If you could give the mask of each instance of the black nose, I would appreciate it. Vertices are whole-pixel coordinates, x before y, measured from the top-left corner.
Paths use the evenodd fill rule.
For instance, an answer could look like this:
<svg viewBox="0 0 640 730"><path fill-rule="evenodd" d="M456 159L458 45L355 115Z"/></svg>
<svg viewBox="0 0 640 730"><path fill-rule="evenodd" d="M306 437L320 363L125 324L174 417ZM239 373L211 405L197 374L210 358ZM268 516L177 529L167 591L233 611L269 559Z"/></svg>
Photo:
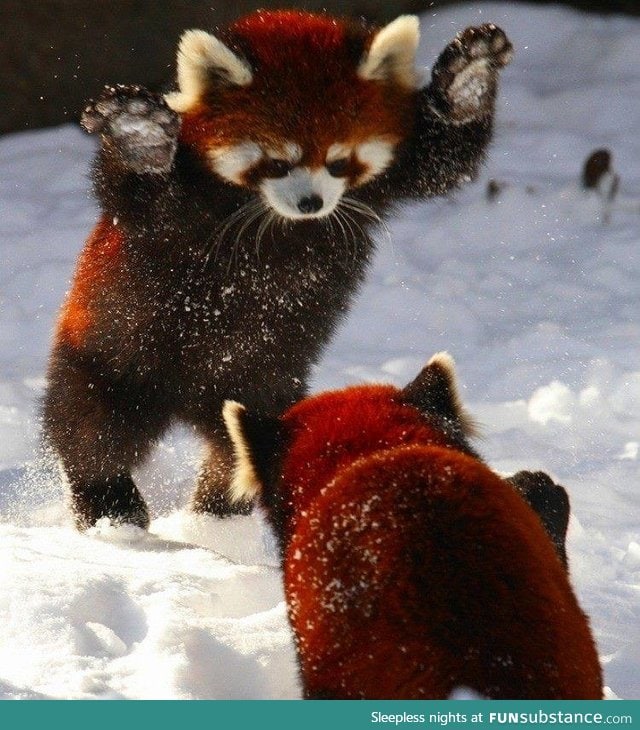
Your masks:
<svg viewBox="0 0 640 730"><path fill-rule="evenodd" d="M323 206L323 199L317 193L309 196L301 198L298 203L298 209L303 213L307 214L319 211Z"/></svg>

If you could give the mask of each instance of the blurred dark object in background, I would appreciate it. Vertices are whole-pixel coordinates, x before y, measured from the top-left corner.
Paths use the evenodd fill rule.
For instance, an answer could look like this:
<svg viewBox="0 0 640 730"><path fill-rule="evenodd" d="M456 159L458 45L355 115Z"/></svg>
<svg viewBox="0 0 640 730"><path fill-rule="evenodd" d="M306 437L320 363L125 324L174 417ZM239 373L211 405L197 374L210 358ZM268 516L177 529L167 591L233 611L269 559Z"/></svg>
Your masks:
<svg viewBox="0 0 640 730"><path fill-rule="evenodd" d="M107 2L92 0L0 0L0 100L0 133L43 127L77 120L85 101L98 93L105 83L140 83L154 89L164 88L173 79L176 45L182 30L191 27L210 29L256 8L296 7L312 10L326 9L330 13L362 16L382 24L400 14L442 7L456 0L325 0L298 2L263 0L219 0L214 4L200 0L111 0ZM624 12L640 14L640 0L571 0L565 4L599 12Z"/></svg>

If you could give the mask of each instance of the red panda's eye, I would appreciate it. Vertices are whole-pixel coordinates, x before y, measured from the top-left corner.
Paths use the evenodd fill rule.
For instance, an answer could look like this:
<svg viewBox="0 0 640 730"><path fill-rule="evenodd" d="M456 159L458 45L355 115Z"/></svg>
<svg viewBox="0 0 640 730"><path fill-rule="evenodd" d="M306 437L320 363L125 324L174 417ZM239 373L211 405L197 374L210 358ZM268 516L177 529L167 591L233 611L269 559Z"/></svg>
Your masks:
<svg viewBox="0 0 640 730"><path fill-rule="evenodd" d="M349 158L340 158L326 163L326 168L330 175L336 177L345 177L348 173L350 162Z"/></svg>
<svg viewBox="0 0 640 730"><path fill-rule="evenodd" d="M294 166L291 162L283 159L271 159L268 161L266 173L268 177L277 178L282 178L289 174L292 170Z"/></svg>

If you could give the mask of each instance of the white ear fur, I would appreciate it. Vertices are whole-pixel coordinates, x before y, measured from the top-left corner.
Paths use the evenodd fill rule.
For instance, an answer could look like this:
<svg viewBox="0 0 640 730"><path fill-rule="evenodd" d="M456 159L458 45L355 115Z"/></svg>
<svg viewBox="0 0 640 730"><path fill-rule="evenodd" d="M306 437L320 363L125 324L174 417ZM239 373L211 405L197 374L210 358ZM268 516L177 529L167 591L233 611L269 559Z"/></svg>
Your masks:
<svg viewBox="0 0 640 730"><path fill-rule="evenodd" d="M246 412L246 408L238 402L227 400L224 404L222 413L225 424L233 446L235 463L231 483L229 496L232 502L251 501L262 491L262 484L257 474L251 455L250 448L246 440L242 425L242 415Z"/></svg>
<svg viewBox="0 0 640 730"><path fill-rule="evenodd" d="M183 112L192 107L212 85L212 77L216 75L226 84L244 86L252 82L253 75L249 65L216 37L204 31L195 29L185 31L180 39L177 58L177 74L179 90L166 95L166 101L174 111Z"/></svg>
<svg viewBox="0 0 640 730"><path fill-rule="evenodd" d="M368 52L359 65L358 74L362 79L377 81L395 81L411 89L416 88L418 83L418 79L415 67L415 57L419 41L419 21L416 15L402 15L381 29L374 38Z"/></svg>
<svg viewBox="0 0 640 730"><path fill-rule="evenodd" d="M449 391L463 432L467 437L473 437L478 435L478 428L473 418L469 415L464 407L460 398L454 359L447 351L442 351L433 355L427 363L427 367L434 365L439 366L440 370L444 373L449 387Z"/></svg>
<svg viewBox="0 0 640 730"><path fill-rule="evenodd" d="M431 357L427 363L427 366L434 365L439 365L447 374L453 388L457 390L455 366L455 359L446 351L442 351L437 353L436 353Z"/></svg>

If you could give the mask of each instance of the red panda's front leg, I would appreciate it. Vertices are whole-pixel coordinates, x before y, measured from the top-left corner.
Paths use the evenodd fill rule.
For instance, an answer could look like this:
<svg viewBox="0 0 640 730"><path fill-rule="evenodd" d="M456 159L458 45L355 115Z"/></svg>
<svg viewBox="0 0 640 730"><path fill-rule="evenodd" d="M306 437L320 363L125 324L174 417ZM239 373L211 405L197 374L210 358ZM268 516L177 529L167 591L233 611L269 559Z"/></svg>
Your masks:
<svg viewBox="0 0 640 730"><path fill-rule="evenodd" d="M494 110L499 71L510 62L514 50L504 31L492 24L486 24L479 27L471 27L462 32L443 50L433 67L430 84L417 93L414 131L399 151L398 161L393 171L395 187L406 197L419 198L444 194L474 176L484 157L492 135Z"/></svg>

